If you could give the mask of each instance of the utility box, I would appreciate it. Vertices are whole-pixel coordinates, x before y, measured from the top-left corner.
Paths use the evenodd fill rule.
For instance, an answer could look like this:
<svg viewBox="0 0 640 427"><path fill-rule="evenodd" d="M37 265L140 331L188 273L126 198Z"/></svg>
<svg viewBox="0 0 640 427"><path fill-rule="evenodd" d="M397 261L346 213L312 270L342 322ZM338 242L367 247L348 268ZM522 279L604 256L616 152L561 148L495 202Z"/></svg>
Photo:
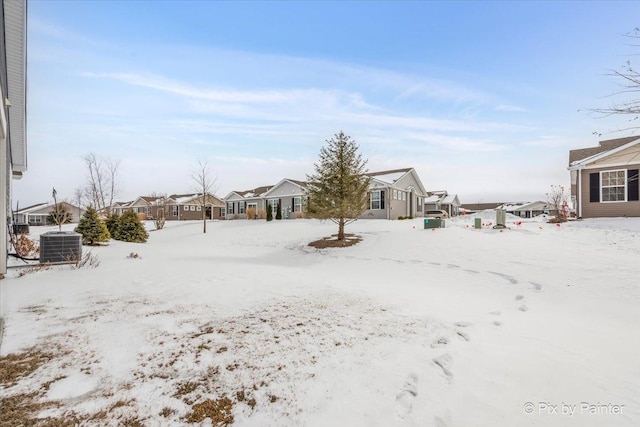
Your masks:
<svg viewBox="0 0 640 427"><path fill-rule="evenodd" d="M424 221L424 229L443 228L445 227L445 223L444 219L434 218L425 218Z"/></svg>
<svg viewBox="0 0 640 427"><path fill-rule="evenodd" d="M477 229L481 229L482 225L482 219L480 218L475 218L474 221L474 228Z"/></svg>
<svg viewBox="0 0 640 427"><path fill-rule="evenodd" d="M82 256L82 235L74 232L65 232L56 231L44 233L40 237L40 263L47 263L72 262L80 260Z"/></svg>
<svg viewBox="0 0 640 427"><path fill-rule="evenodd" d="M496 225L492 228L496 229L500 228L501 229L506 228L506 210L504 209L496 209Z"/></svg>

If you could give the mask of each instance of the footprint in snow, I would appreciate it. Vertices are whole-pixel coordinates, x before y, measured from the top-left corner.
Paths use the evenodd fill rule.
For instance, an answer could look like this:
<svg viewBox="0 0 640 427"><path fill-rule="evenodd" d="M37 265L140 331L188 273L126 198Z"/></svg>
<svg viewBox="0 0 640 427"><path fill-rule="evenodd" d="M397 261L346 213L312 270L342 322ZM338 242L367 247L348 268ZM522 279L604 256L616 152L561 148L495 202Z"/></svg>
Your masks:
<svg viewBox="0 0 640 427"><path fill-rule="evenodd" d="M542 289L542 285L539 284L535 282L531 282L531 280L529 283L534 286L535 290L537 291L541 291Z"/></svg>
<svg viewBox="0 0 640 427"><path fill-rule="evenodd" d="M457 335L459 336L466 341L470 341L471 340L468 334L462 331L456 331Z"/></svg>
<svg viewBox="0 0 640 427"><path fill-rule="evenodd" d="M523 299L525 297L522 295L516 295L515 298L516 301L519 301Z"/></svg>
<svg viewBox="0 0 640 427"><path fill-rule="evenodd" d="M524 305L521 305L518 309L523 312L529 311L528 310L528 306L523 304Z"/></svg>
<svg viewBox="0 0 640 427"><path fill-rule="evenodd" d="M436 365L440 367L449 380L453 378L453 374L449 369L453 361L452 357L448 352L432 360Z"/></svg>
<svg viewBox="0 0 640 427"><path fill-rule="evenodd" d="M493 323L492 321L493 325L497 326L501 326L502 324L502 322L500 321L493 321Z"/></svg>
<svg viewBox="0 0 640 427"><path fill-rule="evenodd" d="M396 413L400 418L404 418L411 412L413 401L418 394L417 390L418 382L417 374L413 374L408 375L400 391L396 396Z"/></svg>
<svg viewBox="0 0 640 427"><path fill-rule="evenodd" d="M501 315L501 311L491 311L493 312L488 313L492 315L499 316Z"/></svg>

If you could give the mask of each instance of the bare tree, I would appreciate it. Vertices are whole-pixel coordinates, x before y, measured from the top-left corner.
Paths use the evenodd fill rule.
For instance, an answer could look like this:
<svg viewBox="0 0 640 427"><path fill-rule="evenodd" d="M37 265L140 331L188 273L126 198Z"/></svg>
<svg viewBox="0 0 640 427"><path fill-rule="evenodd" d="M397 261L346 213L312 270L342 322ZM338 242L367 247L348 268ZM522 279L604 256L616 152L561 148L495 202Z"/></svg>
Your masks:
<svg viewBox="0 0 640 427"><path fill-rule="evenodd" d="M615 101L609 107L590 109L589 111L605 116L618 115L622 115L629 116L628 122L636 122L640 117L640 100L637 95L640 91L640 71L633 66L630 60L627 60L625 64L619 69L608 69L605 75L612 77L618 82L618 89L608 97L621 99L621 101ZM633 30L624 36L634 40L640 40L640 28L637 27ZM632 125L618 131L637 129L638 125ZM632 43L631 46L636 48L640 45ZM593 133L602 136L598 131Z"/></svg>
<svg viewBox="0 0 640 427"><path fill-rule="evenodd" d="M88 182L85 191L87 197L90 205L94 207L97 211L101 211L108 215L110 214L114 199L117 193L117 178L119 169L120 161L96 156L93 152L83 157L88 173Z"/></svg>
<svg viewBox="0 0 640 427"><path fill-rule="evenodd" d="M207 205L211 205L211 211L213 214L212 197L212 193L216 191L216 179L211 177L211 173L207 161L199 160L197 167L192 175L192 178L194 182L196 191L200 195L199 200L202 212L203 226L203 233L206 233L206 222L207 218L206 211Z"/></svg>
<svg viewBox="0 0 640 427"><path fill-rule="evenodd" d="M152 207L151 213L156 230L160 230L164 227L166 220L166 216L170 203L170 199L168 199L166 194L163 194L155 192L151 194L152 199L151 203Z"/></svg>
<svg viewBox="0 0 640 427"><path fill-rule="evenodd" d="M568 196L566 192L564 187L560 185L551 185L551 191L546 194L547 198L547 202L551 208L552 211L555 211L555 222L563 222L567 221L568 211Z"/></svg>
<svg viewBox="0 0 640 427"><path fill-rule="evenodd" d="M72 217L72 213L68 209L64 201L59 203L58 204L57 197L57 192L55 188L53 188L52 195L54 202L54 208L50 211L48 219L59 227L59 231L62 231L62 225L71 222Z"/></svg>

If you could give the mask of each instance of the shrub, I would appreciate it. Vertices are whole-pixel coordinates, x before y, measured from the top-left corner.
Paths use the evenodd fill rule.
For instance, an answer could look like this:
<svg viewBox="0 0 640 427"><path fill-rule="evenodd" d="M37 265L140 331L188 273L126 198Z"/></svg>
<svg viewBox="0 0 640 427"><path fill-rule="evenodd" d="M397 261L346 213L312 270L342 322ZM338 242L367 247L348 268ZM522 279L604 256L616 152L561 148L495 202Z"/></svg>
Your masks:
<svg viewBox="0 0 640 427"><path fill-rule="evenodd" d="M117 233L114 237L115 239L127 242L143 243L147 241L148 234L139 218L138 214L128 209L119 219Z"/></svg>
<svg viewBox="0 0 640 427"><path fill-rule="evenodd" d="M111 236L115 236L117 233L118 226L119 220L119 216L117 213L113 213L106 217L106 218L104 222Z"/></svg>
<svg viewBox="0 0 640 427"><path fill-rule="evenodd" d="M39 241L30 239L24 234L20 234L17 238L13 237L12 242L15 248L17 255L24 258L33 257L39 254Z"/></svg>
<svg viewBox="0 0 640 427"><path fill-rule="evenodd" d="M83 235L82 236L83 244L92 245L102 242L108 242L111 236L104 222L100 220L95 209L89 206L83 215L74 231Z"/></svg>
<svg viewBox="0 0 640 427"><path fill-rule="evenodd" d="M255 219L256 217L256 209L254 208L248 208L246 212L247 219Z"/></svg>
<svg viewBox="0 0 640 427"><path fill-rule="evenodd" d="M262 209L260 211L259 209L257 214L259 219L266 219L267 217L267 211Z"/></svg>
<svg viewBox="0 0 640 427"><path fill-rule="evenodd" d="M275 219L277 220L281 220L282 218L282 214L281 203L279 199L278 202L276 209L276 215Z"/></svg>
<svg viewBox="0 0 640 427"><path fill-rule="evenodd" d="M270 203L269 202L267 206L266 221L272 221L273 219L272 208Z"/></svg>
<svg viewBox="0 0 640 427"><path fill-rule="evenodd" d="M400 216L399 215L398 220L403 220L406 218L404 216Z"/></svg>

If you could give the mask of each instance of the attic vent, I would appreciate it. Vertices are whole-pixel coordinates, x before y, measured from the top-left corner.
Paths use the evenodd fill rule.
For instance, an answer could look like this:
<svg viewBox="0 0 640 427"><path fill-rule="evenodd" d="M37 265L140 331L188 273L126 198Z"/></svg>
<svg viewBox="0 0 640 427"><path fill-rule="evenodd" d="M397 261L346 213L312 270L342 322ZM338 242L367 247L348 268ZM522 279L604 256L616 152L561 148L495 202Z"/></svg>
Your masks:
<svg viewBox="0 0 640 427"><path fill-rule="evenodd" d="M76 261L80 259L82 255L82 235L74 232L48 232L40 235L40 263L44 263L48 262L53 263L61 262Z"/></svg>

